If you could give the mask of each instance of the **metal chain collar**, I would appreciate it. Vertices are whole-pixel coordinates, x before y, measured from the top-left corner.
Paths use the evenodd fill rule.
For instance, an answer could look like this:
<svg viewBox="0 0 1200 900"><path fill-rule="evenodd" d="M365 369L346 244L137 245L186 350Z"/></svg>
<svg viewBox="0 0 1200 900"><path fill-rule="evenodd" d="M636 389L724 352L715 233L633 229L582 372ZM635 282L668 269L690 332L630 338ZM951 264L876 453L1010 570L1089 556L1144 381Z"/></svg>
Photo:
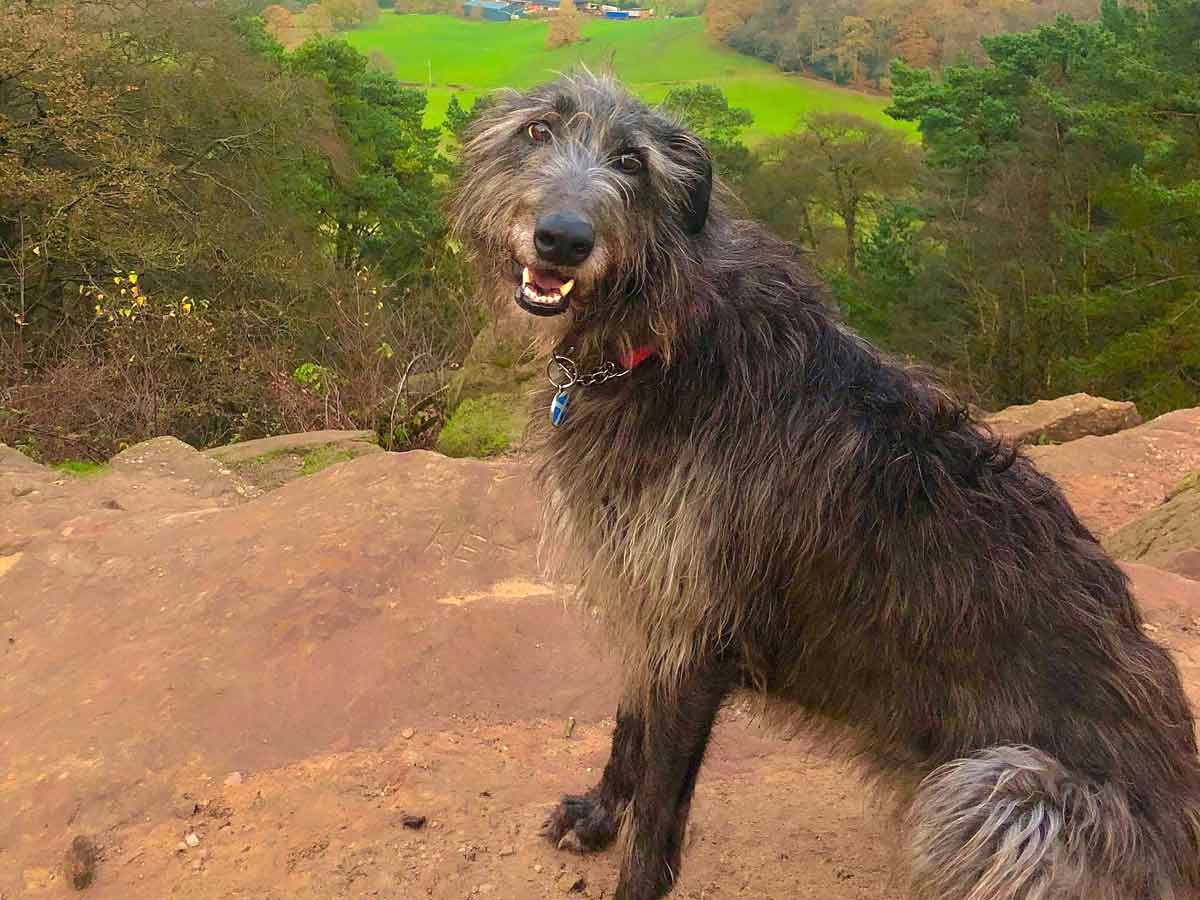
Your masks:
<svg viewBox="0 0 1200 900"><path fill-rule="evenodd" d="M632 370L627 368L622 369L614 362L608 361L590 373L580 374L577 364L570 357L554 353L547 366L547 376L551 384L560 392L577 385L585 387L590 386L628 375ZM571 347L567 352L573 352L575 348Z"/></svg>

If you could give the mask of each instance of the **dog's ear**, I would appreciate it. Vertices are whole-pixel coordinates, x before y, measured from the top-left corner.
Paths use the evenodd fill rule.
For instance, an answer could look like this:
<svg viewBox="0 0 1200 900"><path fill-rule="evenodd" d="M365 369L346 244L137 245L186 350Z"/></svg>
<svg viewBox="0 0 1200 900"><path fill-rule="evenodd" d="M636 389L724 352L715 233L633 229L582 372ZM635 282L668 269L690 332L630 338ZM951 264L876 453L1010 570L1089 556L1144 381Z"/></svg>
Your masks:
<svg viewBox="0 0 1200 900"><path fill-rule="evenodd" d="M713 186L713 169L711 157L702 142L693 135L685 131L675 134L669 143L678 162L684 166L688 175L687 193L683 207L683 226L686 233L693 236L700 234L705 228L708 216Z"/></svg>

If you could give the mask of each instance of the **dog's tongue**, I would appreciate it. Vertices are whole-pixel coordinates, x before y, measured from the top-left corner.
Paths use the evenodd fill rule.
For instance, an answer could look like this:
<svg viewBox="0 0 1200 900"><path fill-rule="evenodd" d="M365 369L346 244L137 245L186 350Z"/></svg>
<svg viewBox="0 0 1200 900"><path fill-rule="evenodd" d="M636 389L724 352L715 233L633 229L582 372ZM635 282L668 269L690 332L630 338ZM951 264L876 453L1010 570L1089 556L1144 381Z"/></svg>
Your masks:
<svg viewBox="0 0 1200 900"><path fill-rule="evenodd" d="M553 271L530 268L529 270L531 279L541 293L548 293L554 291L560 291L566 280Z"/></svg>

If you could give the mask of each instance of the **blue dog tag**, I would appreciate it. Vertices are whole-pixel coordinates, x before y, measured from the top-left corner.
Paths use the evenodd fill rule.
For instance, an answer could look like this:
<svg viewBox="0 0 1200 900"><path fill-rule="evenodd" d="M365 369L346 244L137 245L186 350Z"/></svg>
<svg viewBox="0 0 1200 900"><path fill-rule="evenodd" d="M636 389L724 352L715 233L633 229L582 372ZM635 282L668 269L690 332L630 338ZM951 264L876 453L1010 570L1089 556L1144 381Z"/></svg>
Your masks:
<svg viewBox="0 0 1200 900"><path fill-rule="evenodd" d="M551 411L551 418L552 424L556 427L560 426L565 420L567 413L570 397L567 389L562 389L557 392L552 402Z"/></svg>

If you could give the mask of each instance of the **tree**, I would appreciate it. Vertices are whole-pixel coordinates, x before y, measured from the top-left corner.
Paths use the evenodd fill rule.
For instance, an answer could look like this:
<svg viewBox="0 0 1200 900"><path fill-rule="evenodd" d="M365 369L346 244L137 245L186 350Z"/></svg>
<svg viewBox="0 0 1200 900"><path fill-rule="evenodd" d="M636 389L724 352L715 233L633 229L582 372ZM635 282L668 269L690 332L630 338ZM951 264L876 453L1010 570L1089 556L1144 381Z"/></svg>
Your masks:
<svg viewBox="0 0 1200 900"><path fill-rule="evenodd" d="M452 94L448 106L443 126L448 133L456 139L460 137L464 128L470 119L470 115L461 105L457 94Z"/></svg>
<svg viewBox="0 0 1200 900"><path fill-rule="evenodd" d="M320 4L326 11L335 30L347 30L362 24L363 18L363 3L359 0L320 0Z"/></svg>
<svg viewBox="0 0 1200 900"><path fill-rule="evenodd" d="M350 148L350 159L312 160L303 200L332 237L337 264L351 270L373 263L395 280L411 276L418 269L427 247L444 232L435 177L448 169L438 150L438 131L424 128L425 93L403 87L389 74L369 68L366 57L340 39L320 38L308 41L292 55L291 64L295 73L320 79L330 92L337 132Z"/></svg>
<svg viewBox="0 0 1200 900"><path fill-rule="evenodd" d="M746 0L710 3L706 15L710 37L770 62L787 71L803 71L840 82L872 83L884 87L890 63L895 57L913 65L937 68L958 62L962 58L981 64L987 59L980 38L1050 22L1063 13L1089 18L1096 16L1097 0L1056 0L1049 2L1018 0L776 0L754 4ZM1185 5L1194 0L1178 0Z"/></svg>
<svg viewBox="0 0 1200 900"><path fill-rule="evenodd" d="M724 93L717 87L707 84L684 88L671 88L663 102L664 109L675 115L707 144L717 174L733 182L741 181L749 172L752 166L751 154L741 141L741 133L753 123L753 116L748 109L730 107Z"/></svg>
<svg viewBox="0 0 1200 900"><path fill-rule="evenodd" d="M998 405L1083 389L1136 399L1147 413L1200 402L1200 233L1200 150L1195 131L1195 54L1181 50L1177 39L1196 20L1177 16L1187 1L1159 0L1143 11L1106 2L1100 22L1082 23L1064 19L1027 33L1002 35L983 41L990 66L950 66L941 76L896 66L894 115L918 122L933 171L926 197L931 245L940 248L931 263L944 304L957 307L967 330L963 344L981 394Z"/></svg>
<svg viewBox="0 0 1200 900"><path fill-rule="evenodd" d="M389 56L378 49L373 49L368 54L368 63L372 69L389 74L394 74L394 65Z"/></svg>
<svg viewBox="0 0 1200 900"><path fill-rule="evenodd" d="M285 45L295 26L292 14L285 6L274 4L263 9L261 16L267 30L276 40Z"/></svg>
<svg viewBox="0 0 1200 900"><path fill-rule="evenodd" d="M916 148L896 130L844 113L813 113L803 120L799 129L791 135L777 140L773 148L774 165L795 168L806 166L814 171L808 186L811 202L839 219L844 230L846 270L852 275L857 272L859 232L863 215L910 188L917 172L920 157Z"/></svg>
<svg viewBox="0 0 1200 900"><path fill-rule="evenodd" d="M60 303L65 286L96 278L125 259L138 259L146 271L192 272L199 279L236 283L270 272L286 240L278 219L285 217L286 199L278 187L286 171L286 154L269 158L281 145L297 145L307 106L320 104L305 89L282 78L273 57L253 55L248 47L276 48L258 24L233 20L209 5L164 0L136 16L119 5L110 8L0 4L0 72L6 72L0 98L0 251L16 259L23 284L13 289L6 266L0 268L0 306L23 295L25 322L71 309L80 301ZM241 237L215 252L213 235L236 233Z"/></svg>
<svg viewBox="0 0 1200 900"><path fill-rule="evenodd" d="M326 107L319 87L284 73L281 48L267 35L262 19L237 17L224 5L175 0L145 4L100 1L84 4L0 4L0 287L0 441L34 437L50 456L115 453L117 442L170 432L200 443L256 430L268 388L255 362L270 339L300 343L289 313L330 274L318 230L292 203L296 160L310 148L307 129Z"/></svg>
<svg viewBox="0 0 1200 900"><path fill-rule="evenodd" d="M297 16L295 20L305 39L316 36L323 36L332 34L335 28L333 19L328 8L324 3L316 2L308 6L301 15Z"/></svg>
<svg viewBox="0 0 1200 900"><path fill-rule="evenodd" d="M581 30L580 17L575 7L573 0L561 0L558 11L550 18L545 44L548 49L553 49L569 45L578 42L581 38Z"/></svg>
<svg viewBox="0 0 1200 900"><path fill-rule="evenodd" d="M381 14L378 0L359 0L360 10L359 20L361 25L368 26L377 22Z"/></svg>
<svg viewBox="0 0 1200 900"><path fill-rule="evenodd" d="M705 8L704 15L706 32L712 42L724 42L734 32L748 21L760 7L762 0L709 0Z"/></svg>

